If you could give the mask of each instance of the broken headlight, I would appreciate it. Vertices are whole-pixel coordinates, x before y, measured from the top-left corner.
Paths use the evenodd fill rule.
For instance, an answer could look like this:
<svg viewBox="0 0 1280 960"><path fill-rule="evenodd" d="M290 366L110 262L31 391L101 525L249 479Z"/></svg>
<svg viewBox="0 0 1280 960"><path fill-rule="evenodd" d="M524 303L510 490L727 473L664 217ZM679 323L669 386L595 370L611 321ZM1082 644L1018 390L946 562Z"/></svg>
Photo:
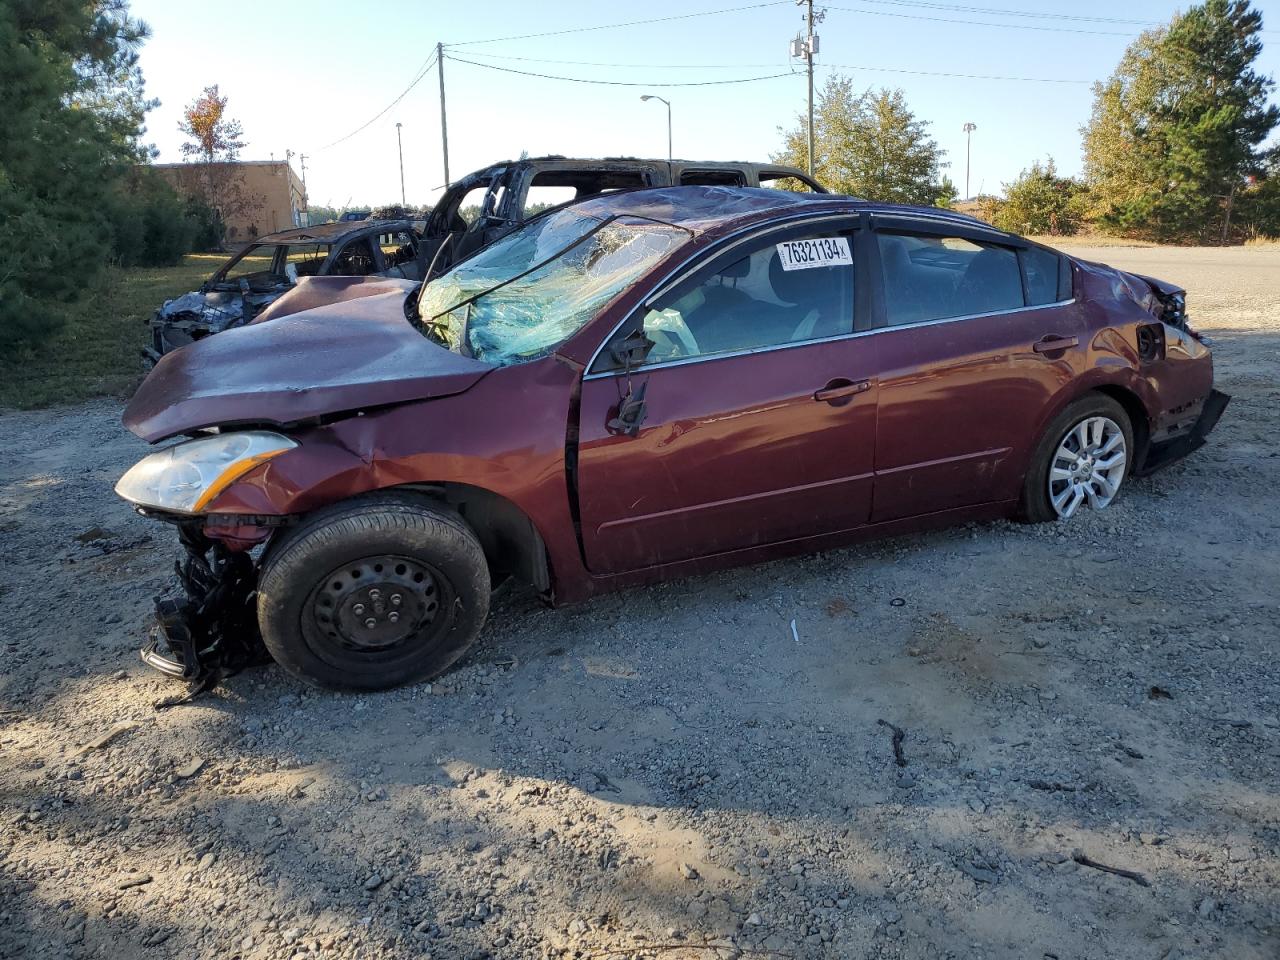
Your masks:
<svg viewBox="0 0 1280 960"><path fill-rule="evenodd" d="M233 481L257 465L298 445L295 441L281 435L265 431L244 431L227 433L180 443L144 458L124 474L115 487L116 494L136 505L185 514L197 514Z"/></svg>

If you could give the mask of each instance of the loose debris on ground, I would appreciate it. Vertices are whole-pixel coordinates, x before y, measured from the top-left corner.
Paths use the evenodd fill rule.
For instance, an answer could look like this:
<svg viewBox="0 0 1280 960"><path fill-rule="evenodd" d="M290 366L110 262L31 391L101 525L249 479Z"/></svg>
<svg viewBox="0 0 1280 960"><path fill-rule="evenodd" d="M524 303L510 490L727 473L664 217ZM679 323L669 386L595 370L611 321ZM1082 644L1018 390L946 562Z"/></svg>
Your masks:
<svg viewBox="0 0 1280 960"><path fill-rule="evenodd" d="M110 487L145 448L122 431L112 402L0 418L0 957L260 960L458 958L1065 958L1271 960L1280 955L1280 688L1276 653L1280 630L1280 251L1149 250L1099 252L1122 267L1187 282L1192 321L1216 338L1221 385L1236 397L1211 445L1190 461L1132 487L1111 510L1060 526L975 525L620 594L555 612L518 590L500 593L482 647L438 683L372 696L335 695L298 686L272 667L247 669L197 701L157 713L152 703L181 689L136 662L153 596L171 582L173 549L153 523L130 515Z"/></svg>

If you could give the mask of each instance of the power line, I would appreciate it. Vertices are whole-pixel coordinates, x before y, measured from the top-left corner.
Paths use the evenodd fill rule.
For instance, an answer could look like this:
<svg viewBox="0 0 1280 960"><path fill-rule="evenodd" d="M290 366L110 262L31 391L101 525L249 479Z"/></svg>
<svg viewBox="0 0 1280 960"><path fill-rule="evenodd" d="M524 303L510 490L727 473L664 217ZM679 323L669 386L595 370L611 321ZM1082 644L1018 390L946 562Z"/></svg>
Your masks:
<svg viewBox="0 0 1280 960"><path fill-rule="evenodd" d="M590 61L555 59L499 54L493 54L468 51L468 56L492 60L514 61L566 65L623 68L688 69L751 69L765 68L774 69L788 66L779 62L759 63L706 64L674 63L621 63L614 61Z"/></svg>
<svg viewBox="0 0 1280 960"><path fill-rule="evenodd" d="M863 70L876 72L964 79L1066 84L1075 85L1089 85L1094 81L1075 79L1013 76L957 73L868 66L853 64L816 64L819 68L834 69Z"/></svg>
<svg viewBox="0 0 1280 960"><path fill-rule="evenodd" d="M794 76L790 71L769 75L722 80L675 82L641 82L615 81L547 74L522 70L469 60L446 54L446 58L454 62L467 64L491 70L538 78L597 85L632 87L694 87L738 84Z"/></svg>
<svg viewBox="0 0 1280 960"><path fill-rule="evenodd" d="M930 2L926 0L859 0L865 3L931 9L955 13L974 13L978 14L1054 20L1053 19L1135 26L1154 26L1161 25L1159 21L1101 17L1045 11L1031 11Z"/></svg>
<svg viewBox="0 0 1280 960"><path fill-rule="evenodd" d="M390 103L378 113L363 124L345 135L321 147L315 149L313 153L328 149L341 143L360 133L385 115L393 108L423 79L434 64L436 55L434 50L406 88Z"/></svg>
<svg viewBox="0 0 1280 960"><path fill-rule="evenodd" d="M1132 37L1132 32L1093 30L1065 27L1042 26L1033 24L1007 23L940 17L861 8L854 8L827 5L825 9L854 13L914 20L1026 30L1047 32L1107 36Z"/></svg>
<svg viewBox="0 0 1280 960"><path fill-rule="evenodd" d="M525 62L620 68L689 69L728 69L779 68L786 65L778 63L694 64L627 63L552 59L492 54L481 54L484 58ZM878 72L966 79L1072 84L1087 85L1094 81L1079 79L994 75L905 69L874 66L859 64L830 64L814 63L817 68L859 70Z"/></svg>
<svg viewBox="0 0 1280 960"><path fill-rule="evenodd" d="M446 46L459 46L538 38L620 28L632 26L669 22L730 13L738 13L770 7L791 5L791 0L772 0L767 2L750 5L655 18L571 28L527 34L455 42Z"/></svg>

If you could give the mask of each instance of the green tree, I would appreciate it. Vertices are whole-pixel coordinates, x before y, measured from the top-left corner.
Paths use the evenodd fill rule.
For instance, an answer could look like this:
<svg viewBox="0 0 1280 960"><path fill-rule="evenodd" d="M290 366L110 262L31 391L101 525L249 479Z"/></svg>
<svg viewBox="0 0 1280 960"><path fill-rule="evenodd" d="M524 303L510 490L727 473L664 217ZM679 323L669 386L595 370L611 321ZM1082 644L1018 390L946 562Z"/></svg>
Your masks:
<svg viewBox="0 0 1280 960"><path fill-rule="evenodd" d="M950 204L956 194L954 185L943 175L945 154L928 134L928 123L917 119L907 106L902 91L883 89L855 95L849 77L832 76L818 93L815 103L815 143L814 172L817 179L833 191L879 201L930 206ZM801 116L797 128L781 132L785 140L782 151L772 156L774 161L805 169L808 161L807 118Z"/></svg>
<svg viewBox="0 0 1280 960"><path fill-rule="evenodd" d="M0 312L0 340L32 339L57 326L111 257L112 230L104 211L115 185L126 170L149 154L141 143L143 115L152 104L144 98L136 51L149 32L144 24L129 17L125 0L0 0L0 153Z"/></svg>
<svg viewBox="0 0 1280 960"><path fill-rule="evenodd" d="M1237 197L1251 175L1258 175L1265 156L1259 147L1280 121L1280 108L1266 103L1274 81L1252 69L1261 49L1262 16L1247 0L1208 0L1174 19L1168 27L1143 33L1127 50L1111 79L1095 85L1092 118L1084 130L1086 177L1091 189L1093 213L1107 226L1129 236L1178 241L1225 241L1231 237L1231 220Z"/></svg>
<svg viewBox="0 0 1280 960"><path fill-rule="evenodd" d="M1039 235L1070 235L1077 232L1083 218L1085 192L1082 184L1073 179L1059 176L1053 160L1049 158L1043 166L1038 160L1028 169L1022 171L1012 183L1004 184L1006 196L1004 201L990 211L992 223L1001 229L1017 233Z"/></svg>

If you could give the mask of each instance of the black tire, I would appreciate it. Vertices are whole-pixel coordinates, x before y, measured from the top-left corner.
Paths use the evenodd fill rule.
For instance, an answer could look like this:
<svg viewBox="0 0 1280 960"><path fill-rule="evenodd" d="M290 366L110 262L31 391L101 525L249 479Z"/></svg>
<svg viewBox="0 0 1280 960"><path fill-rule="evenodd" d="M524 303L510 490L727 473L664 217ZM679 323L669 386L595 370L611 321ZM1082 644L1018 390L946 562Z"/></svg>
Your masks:
<svg viewBox="0 0 1280 960"><path fill-rule="evenodd" d="M380 493L353 498L311 514L271 545L262 565L258 591L258 617L264 643L275 660L290 674L313 685L332 689L375 690L424 681L444 672L473 645L487 616L491 589L487 562L475 534L454 510L426 497L405 493Z"/></svg>
<svg viewBox="0 0 1280 960"><path fill-rule="evenodd" d="M1049 472L1053 456L1069 433L1083 421L1092 417L1107 417L1116 423L1123 433L1127 455L1123 478L1128 478L1136 452L1132 425L1128 415L1120 403L1103 393L1092 392L1068 404L1048 425L1037 446L1025 476L1019 505L1018 518L1024 522L1035 523L1055 521L1060 518L1049 497ZM1117 496L1123 493L1122 479Z"/></svg>

